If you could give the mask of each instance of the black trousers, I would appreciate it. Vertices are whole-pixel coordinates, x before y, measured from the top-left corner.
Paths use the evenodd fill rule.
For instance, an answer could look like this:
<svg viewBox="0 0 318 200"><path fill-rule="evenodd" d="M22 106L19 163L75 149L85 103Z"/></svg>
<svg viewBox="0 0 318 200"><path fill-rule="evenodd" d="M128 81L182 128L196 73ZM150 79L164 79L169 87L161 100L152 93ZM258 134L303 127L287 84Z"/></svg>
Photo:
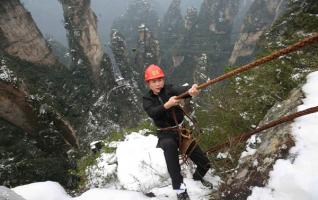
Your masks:
<svg viewBox="0 0 318 200"><path fill-rule="evenodd" d="M183 178L181 174L181 170L179 162L178 139L178 135L176 134L170 133L170 137L159 137L158 146L163 149L168 172L172 180L172 183L173 189L179 189L182 182L183 182ZM196 180L202 180L202 179L209 169L210 168L210 164L209 160L200 147L197 145L190 156L189 156L192 161L197 165L197 167L194 174L193 175L193 179Z"/></svg>

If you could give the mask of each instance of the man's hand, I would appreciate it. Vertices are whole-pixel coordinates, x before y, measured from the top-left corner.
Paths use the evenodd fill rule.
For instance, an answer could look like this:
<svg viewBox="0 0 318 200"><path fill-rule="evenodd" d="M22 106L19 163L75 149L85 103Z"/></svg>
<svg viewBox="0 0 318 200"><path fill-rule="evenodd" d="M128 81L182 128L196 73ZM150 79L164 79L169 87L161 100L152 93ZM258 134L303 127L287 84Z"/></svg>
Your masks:
<svg viewBox="0 0 318 200"><path fill-rule="evenodd" d="M192 86L188 91L189 95L193 97L198 95L200 91L200 90L197 89L198 85L197 84L193 84Z"/></svg>
<svg viewBox="0 0 318 200"><path fill-rule="evenodd" d="M174 96L170 97L170 99L164 104L164 108L167 109L168 109L179 104L181 100L182 99L176 99L177 96Z"/></svg>

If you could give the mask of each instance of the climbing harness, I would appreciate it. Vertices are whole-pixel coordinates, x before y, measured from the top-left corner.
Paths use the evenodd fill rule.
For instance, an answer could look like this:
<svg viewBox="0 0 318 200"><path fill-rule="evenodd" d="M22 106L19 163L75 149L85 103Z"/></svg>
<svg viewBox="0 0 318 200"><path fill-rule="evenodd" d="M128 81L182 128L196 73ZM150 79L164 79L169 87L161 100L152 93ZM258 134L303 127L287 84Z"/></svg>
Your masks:
<svg viewBox="0 0 318 200"><path fill-rule="evenodd" d="M186 128L183 121L180 123L178 123L176 115L174 108L172 108L172 116L175 123L175 126L173 126L161 128L157 129L160 131L168 131L177 132L179 139L178 137L179 145L178 143L179 151L180 155L183 162L187 162L186 161L188 157L192 152L197 144L196 140L193 138L192 133L189 129ZM160 96L158 96L158 99L163 106L164 103ZM184 114L186 114L184 110L180 107L182 110Z"/></svg>
<svg viewBox="0 0 318 200"><path fill-rule="evenodd" d="M182 162L186 162L189 156L190 156L194 149L198 144L198 143L195 138L194 138L191 130L185 127L185 125L179 126L177 120L175 110L172 110L172 112L173 118L176 124L177 128L173 129L176 130L178 132L179 138L179 150L181 158L184 161Z"/></svg>
<svg viewBox="0 0 318 200"><path fill-rule="evenodd" d="M177 121L176 114L174 109L172 109L172 116L174 121L176 125L170 127L158 128L158 131L168 131L177 132L178 134L178 139L179 143L178 146L181 159L184 163L186 162L189 156L190 156L194 149L198 144L198 139L195 138L192 129L186 127L186 126L183 120L180 124ZM181 106L180 106L185 116L194 124L195 124L194 120L185 112Z"/></svg>

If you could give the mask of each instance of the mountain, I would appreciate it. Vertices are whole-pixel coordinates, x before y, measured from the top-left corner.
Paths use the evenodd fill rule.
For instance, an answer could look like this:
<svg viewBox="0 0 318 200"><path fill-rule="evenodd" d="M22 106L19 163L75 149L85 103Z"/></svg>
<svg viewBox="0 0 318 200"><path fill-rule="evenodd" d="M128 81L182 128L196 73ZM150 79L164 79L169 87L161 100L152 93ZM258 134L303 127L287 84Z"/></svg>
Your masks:
<svg viewBox="0 0 318 200"><path fill-rule="evenodd" d="M52 45L47 42L34 21L31 14L26 10L20 1L3 1L0 6L0 38L2 47L0 51L1 63L0 77L1 91L0 105L1 109L0 116L1 133L6 133L1 135L1 162L5 167L1 169L1 182L9 186L16 185L34 180L44 180L49 179L58 181L73 188L77 183L77 178L67 172L74 167L75 155L83 154L88 149L87 144L93 139L106 137L113 129L117 129L120 124L127 127L138 122L141 116L140 104L136 104L137 99L133 87L128 87L113 89L118 86L113 73L111 59L104 53L97 31L96 17L90 7L89 0L75 1L60 1L63 8L70 51L71 66L65 66L59 62L51 49ZM72 148L76 149L80 145L82 149L73 154ZM127 110L132 114L124 117ZM24 180L23 173L28 174ZM131 98L126 98L129 93ZM53 161L57 165L52 165Z"/></svg>
<svg viewBox="0 0 318 200"><path fill-rule="evenodd" d="M224 67L227 63L224 58L228 57L232 48L233 44L229 39L232 33L233 23L238 10L239 2L221 1L204 1L201 6L197 18L195 17L196 13L195 9L190 9L187 18L191 18L190 15L194 13L194 16L191 28L188 27L183 33L182 37L179 38L174 45L168 60L162 62L168 64L169 71L171 74L172 80L178 83L189 82L193 82L193 74L197 71L195 67L199 61L199 58L205 54L207 57L207 76L214 77L222 73L224 69ZM187 72L181 77L176 75L182 72ZM161 43L165 44L167 38L161 41ZM172 63L171 61L176 62L177 63ZM178 61L182 59L182 62Z"/></svg>
<svg viewBox="0 0 318 200"><path fill-rule="evenodd" d="M175 0L161 6L166 6L166 11L162 18L157 5L163 2L135 0L128 2L126 11L117 17L109 34L110 40L106 47L99 32L105 28L98 19L100 14L94 12L92 0L58 0L59 13L52 23L63 20L60 30L65 34L68 45L56 43L54 36L43 34L32 14L17 0L12 1L4 0L0 6L0 62L0 125L1 137L1 184L11 187L36 181L52 180L60 182L65 187L79 189L85 178L85 170L87 166L95 162L95 154L90 152L89 145L92 141L107 139L111 141L123 138L132 129L155 128L142 109L142 92L146 90L143 78L143 70L149 64L153 63L163 66L167 75L167 81L177 84L190 83L200 83L234 69L234 65L244 64L275 52L317 32L317 5L314 0L298 1L279 0L261 1L246 0L238 1L204 0L200 6L193 1L194 6L183 11L184 1ZM292 99L294 89L300 87L308 73L317 70L317 45L311 45L292 54L286 55L202 91L200 98L193 99L196 118L203 130L201 142L204 148L223 142L240 133L248 131L271 119L292 112L301 100L298 91L296 101L274 114L272 111L278 103ZM251 193L250 186L266 184L269 167L261 173L250 170L261 178L257 180L249 179L253 176L247 172L246 183L240 188L236 186L242 180L233 173L234 181L228 181L222 186L229 199L234 198L236 191L241 189L245 192L238 196L245 198ZM249 161L242 167L238 162L243 146L238 146L228 152L231 158L223 160L214 160L217 155L211 155L216 170L222 179L229 180L226 173L239 166L238 171L245 172L244 166L251 166ZM291 148L293 145L288 135L283 134L281 138L268 138L275 140L281 139L278 144ZM280 156L271 159L286 158L281 149L273 148ZM59 61L65 55L70 64L65 65L66 61ZM122 10L125 2L118 1ZM222 189L214 194L222 196ZM43 11L50 13L44 5ZM225 188L234 188L232 191ZM273 166L274 160L269 166Z"/></svg>
<svg viewBox="0 0 318 200"><path fill-rule="evenodd" d="M251 5L248 11L247 11L245 19L240 29L240 33L233 49L233 51L229 60L229 64L231 65L249 62L255 57L255 52L257 52L256 47L255 48L257 42L263 33L267 30L286 8L287 1L283 0L275 0L273 1L254 1ZM258 11L260 12L255 12L260 8L265 8Z"/></svg>
<svg viewBox="0 0 318 200"><path fill-rule="evenodd" d="M1 5L1 9L0 24L2 32L1 35L1 50L12 56L25 60L39 64L46 65L54 65L58 62L56 58L53 54L46 41L34 22L29 12L27 12L18 0L14 1L3 1ZM27 35L24 33L29 33Z"/></svg>

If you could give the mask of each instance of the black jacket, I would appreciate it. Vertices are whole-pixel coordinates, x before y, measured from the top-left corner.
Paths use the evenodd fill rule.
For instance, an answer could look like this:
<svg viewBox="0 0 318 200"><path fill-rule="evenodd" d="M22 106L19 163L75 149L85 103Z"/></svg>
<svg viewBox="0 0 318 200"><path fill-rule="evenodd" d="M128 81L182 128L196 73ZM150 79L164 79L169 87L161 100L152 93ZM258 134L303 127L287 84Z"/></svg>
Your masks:
<svg viewBox="0 0 318 200"><path fill-rule="evenodd" d="M175 106L169 109L165 109L163 105L164 103L168 101L170 97L174 96L178 96L186 91L191 87L187 86L183 86L177 87L170 85L165 85L161 90L159 94L155 95L150 89L143 97L143 107L146 112L150 118L152 118L155 124L158 128L170 127L176 125L174 119L173 120L172 110L174 109L176 113L176 117L179 124L184 120L184 115L182 110L179 106ZM185 98L190 97L189 95Z"/></svg>

